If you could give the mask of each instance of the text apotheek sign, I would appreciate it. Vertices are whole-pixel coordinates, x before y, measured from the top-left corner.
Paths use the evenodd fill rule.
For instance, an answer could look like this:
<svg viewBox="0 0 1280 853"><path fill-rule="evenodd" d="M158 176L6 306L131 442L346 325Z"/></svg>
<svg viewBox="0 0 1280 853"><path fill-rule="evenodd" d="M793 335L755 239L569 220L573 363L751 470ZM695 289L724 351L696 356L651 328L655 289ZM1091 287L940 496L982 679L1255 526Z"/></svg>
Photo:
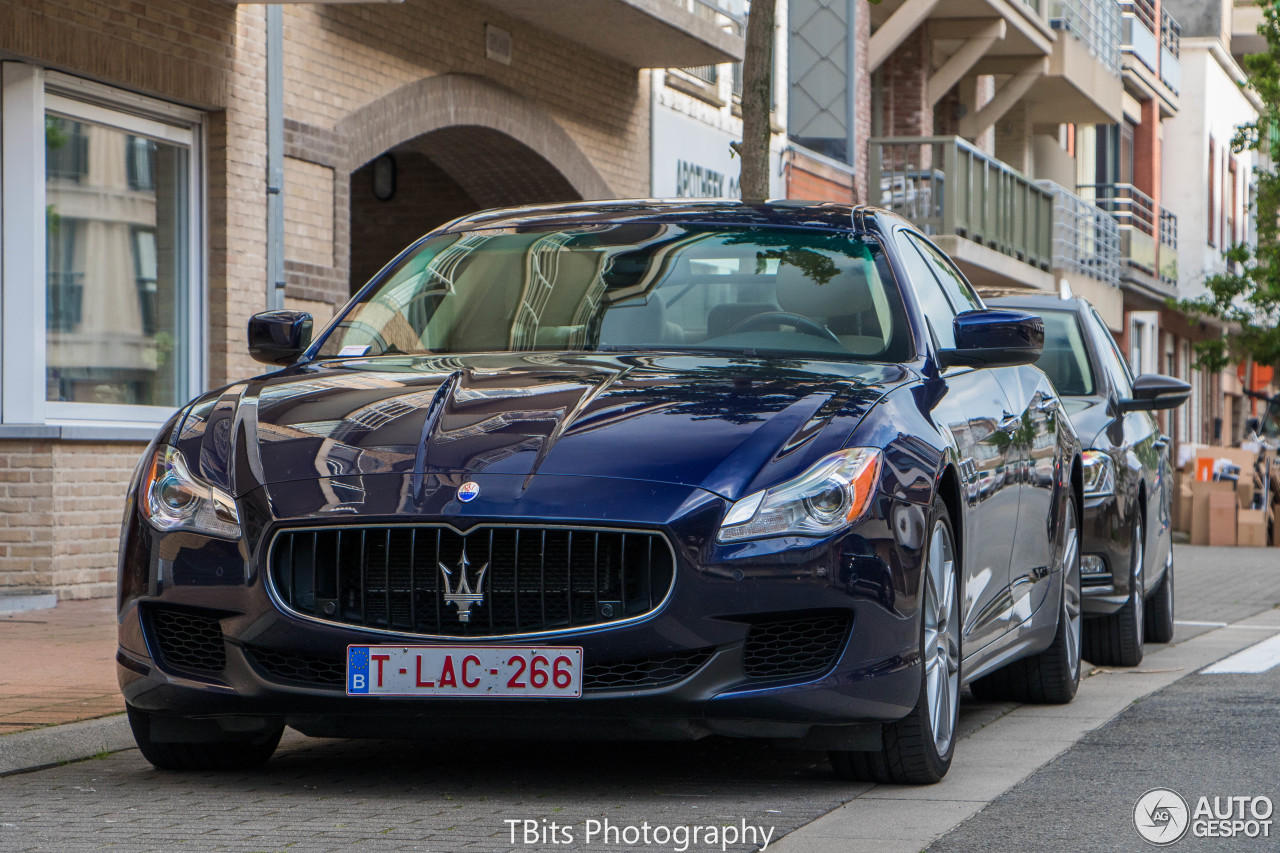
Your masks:
<svg viewBox="0 0 1280 853"><path fill-rule="evenodd" d="M657 198L736 198L740 196L740 161L732 152L730 144L738 139L734 133L707 123L663 104L655 104L652 125L652 195ZM779 170L780 156L775 150L771 153L770 193L774 198L785 195L784 184Z"/></svg>

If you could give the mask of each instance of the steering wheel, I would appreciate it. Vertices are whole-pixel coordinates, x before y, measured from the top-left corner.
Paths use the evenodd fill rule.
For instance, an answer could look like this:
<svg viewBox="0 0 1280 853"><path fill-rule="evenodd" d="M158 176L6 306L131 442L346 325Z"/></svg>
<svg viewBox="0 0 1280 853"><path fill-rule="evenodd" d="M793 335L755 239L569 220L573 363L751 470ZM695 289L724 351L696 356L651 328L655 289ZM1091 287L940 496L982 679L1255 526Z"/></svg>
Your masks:
<svg viewBox="0 0 1280 853"><path fill-rule="evenodd" d="M823 325L807 317L790 312L782 311L773 311L758 314L745 318L733 326L726 334L732 334L740 332L753 330L763 325L777 324L792 325L799 332L828 340L839 345L840 342L836 335Z"/></svg>

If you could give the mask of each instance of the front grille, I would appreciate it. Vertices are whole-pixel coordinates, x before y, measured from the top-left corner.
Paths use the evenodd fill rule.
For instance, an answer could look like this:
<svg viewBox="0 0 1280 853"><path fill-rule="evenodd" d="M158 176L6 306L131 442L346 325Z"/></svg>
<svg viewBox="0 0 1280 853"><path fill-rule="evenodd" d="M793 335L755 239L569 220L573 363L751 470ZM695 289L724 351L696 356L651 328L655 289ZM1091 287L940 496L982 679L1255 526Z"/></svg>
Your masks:
<svg viewBox="0 0 1280 853"><path fill-rule="evenodd" d="M586 665L583 676L583 690L619 688L656 687L675 683L689 676L704 664L710 657L714 647L605 663L594 663Z"/></svg>
<svg viewBox="0 0 1280 853"><path fill-rule="evenodd" d="M254 664L275 681L305 685L343 689L345 685L345 660L342 656L333 658L248 646L245 653Z"/></svg>
<svg viewBox="0 0 1280 853"><path fill-rule="evenodd" d="M482 637L554 631L608 624L645 615L662 603L674 580L674 556L664 537L655 533L583 529L482 526L461 534L448 527L423 525L281 531L272 545L270 564L272 582L283 603L295 612L325 620L376 629L446 637Z"/></svg>
<svg viewBox="0 0 1280 853"><path fill-rule="evenodd" d="M816 674L826 670L833 665L843 646L849 629L850 619L848 614L814 616L788 620L757 623L750 628L744 645L743 658L745 675L754 678L792 677Z"/></svg>
<svg viewBox="0 0 1280 853"><path fill-rule="evenodd" d="M583 673L583 691L627 688L649 688L673 684L691 675L711 657L714 648L701 649L602 663L586 663ZM343 690L345 686L345 659L341 657L326 657L247 646L246 655L261 671L274 681L314 687Z"/></svg>
<svg viewBox="0 0 1280 853"><path fill-rule="evenodd" d="M150 633L161 658L160 664L167 669L202 674L220 674L226 663L225 648L219 620L211 616L191 611L165 608L149 608Z"/></svg>

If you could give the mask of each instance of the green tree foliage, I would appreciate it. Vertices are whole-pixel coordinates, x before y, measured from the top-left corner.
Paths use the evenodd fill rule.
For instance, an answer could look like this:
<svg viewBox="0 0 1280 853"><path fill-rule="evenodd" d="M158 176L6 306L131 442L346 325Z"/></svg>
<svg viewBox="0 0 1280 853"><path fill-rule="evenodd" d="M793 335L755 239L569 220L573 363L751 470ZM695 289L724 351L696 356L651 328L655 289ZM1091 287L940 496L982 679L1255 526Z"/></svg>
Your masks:
<svg viewBox="0 0 1280 853"><path fill-rule="evenodd" d="M1280 366L1280 179L1275 160L1280 157L1277 132L1280 128L1280 4L1270 2L1264 6L1264 19L1257 31L1266 38L1267 51L1246 56L1243 63L1250 78L1250 86L1259 96L1264 107L1256 122L1240 127L1232 141L1234 152L1256 151L1264 165L1255 168L1256 198L1251 213L1256 222L1257 247L1241 243L1229 246L1224 253L1230 271L1206 277L1207 292L1198 298L1176 302L1178 308L1190 314L1225 321L1231 329L1226 338L1214 338L1196 344L1198 366L1221 371L1235 358L1251 357L1258 364Z"/></svg>

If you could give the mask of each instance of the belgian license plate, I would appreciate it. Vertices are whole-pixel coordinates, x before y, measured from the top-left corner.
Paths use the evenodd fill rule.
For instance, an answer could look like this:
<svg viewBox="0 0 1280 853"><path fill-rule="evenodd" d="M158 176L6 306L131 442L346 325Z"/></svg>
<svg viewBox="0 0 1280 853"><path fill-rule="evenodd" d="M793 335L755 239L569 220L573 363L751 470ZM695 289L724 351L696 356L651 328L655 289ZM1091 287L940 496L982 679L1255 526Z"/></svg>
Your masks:
<svg viewBox="0 0 1280 853"><path fill-rule="evenodd" d="M347 676L347 695L466 697L580 697L582 680L582 649L577 647L529 647L460 645L440 646L353 646L348 647Z"/></svg>

